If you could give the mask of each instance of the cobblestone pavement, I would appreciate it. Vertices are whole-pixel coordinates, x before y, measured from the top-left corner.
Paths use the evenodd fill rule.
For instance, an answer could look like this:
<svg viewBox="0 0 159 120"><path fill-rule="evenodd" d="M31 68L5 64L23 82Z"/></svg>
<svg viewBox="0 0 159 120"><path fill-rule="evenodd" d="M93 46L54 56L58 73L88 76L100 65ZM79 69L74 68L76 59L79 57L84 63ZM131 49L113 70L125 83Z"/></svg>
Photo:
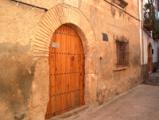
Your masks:
<svg viewBox="0 0 159 120"><path fill-rule="evenodd" d="M102 105L99 107L92 108L88 108L77 114L72 115L71 117L63 118L59 119L72 120L159 120L159 86L146 85L142 84L133 89L126 94L113 101L108 104Z"/></svg>

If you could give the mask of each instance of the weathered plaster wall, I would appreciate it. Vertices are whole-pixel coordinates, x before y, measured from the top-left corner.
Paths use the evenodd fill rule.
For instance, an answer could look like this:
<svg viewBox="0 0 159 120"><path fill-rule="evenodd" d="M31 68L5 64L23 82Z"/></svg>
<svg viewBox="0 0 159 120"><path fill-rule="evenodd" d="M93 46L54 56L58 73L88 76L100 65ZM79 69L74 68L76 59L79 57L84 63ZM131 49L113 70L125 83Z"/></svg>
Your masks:
<svg viewBox="0 0 159 120"><path fill-rule="evenodd" d="M15 3L8 0L0 0L0 105L1 103L0 112L0 118L4 120L21 120L27 116L27 105L30 97L32 80L33 80L34 76L34 72L35 64L32 59L30 52L29 53L31 46L31 41L33 36L33 32L40 18L43 13L43 11L28 8L28 7L16 4Z"/></svg>
<svg viewBox="0 0 159 120"><path fill-rule="evenodd" d="M98 43L96 47L97 51L97 55L96 68L98 79L98 90L97 95L99 99L99 101L104 101L100 99L107 99L124 91L125 91L130 88L137 83L140 78L140 52L139 33L139 21L134 20L133 18L123 13L122 11L115 8L103 1L97 1L97 0L93 2L92 1L90 6L88 7L86 3L82 1L81 9L86 15L89 19L95 31ZM122 37L122 36L126 37L128 39L129 43L129 56L130 64L126 70L122 70L120 71L116 70L116 50L115 41L117 37ZM101 33L103 33L103 32L107 33L109 38L109 42L103 42ZM127 11L131 13L131 7L129 7L130 6L137 6L137 1L132 1L132 3L136 3L135 5L131 4L131 0L127 9L126 7ZM135 15L135 13L132 14L138 17L137 11Z"/></svg>
<svg viewBox="0 0 159 120"><path fill-rule="evenodd" d="M43 7L49 9L53 7L53 6L58 4L65 3L76 7L80 7L79 8L83 6L81 5L82 3L87 4L92 4L96 5L93 3L101 3L105 1L103 0L57 0L55 1L51 0L47 0L47 2L44 1L46 0L39 0L41 1L33 0L17 0L20 1L31 4L36 5L40 7ZM125 10L128 11L130 11L128 12L135 16L138 15L138 8L139 10L138 5L138 0L134 0L128 1L130 0L124 0L129 3ZM105 0L109 2L113 2L116 0ZM97 6L95 7L99 7L101 6Z"/></svg>
<svg viewBox="0 0 159 120"><path fill-rule="evenodd" d="M86 66L89 74L86 76L88 87L95 89L96 93L92 92L92 96L86 99L93 99L87 101L96 101L100 104L112 97L126 91L136 85L140 82L140 55L139 26L139 21L138 21L124 13L123 11L116 8L101 0L56 0L58 1L48 0L47 2L43 0L39 1L33 0L22 1L25 2L48 8L50 9L61 3L69 4L70 8L76 14L77 8L87 21L85 22L77 15L75 19L73 15L71 20L82 25L82 22L89 24L95 35L95 42L91 42L92 35L87 27L83 29L87 31L88 45L90 48L84 50L93 51L93 54L87 56L89 62ZM20 120L27 119L28 116L36 116L39 114L37 120L41 120L43 119L46 106L40 107L40 104L46 104L48 91L48 88L44 88L48 85L48 76L43 75L49 72L48 71L47 56L33 57L31 44L34 39L38 24L45 15L45 11L12 2L8 0L0 0L0 54L0 94L0 103L3 107L0 108L0 117L9 120L13 119ZM119 70L116 67L116 49L115 42L116 38L121 38L124 36L129 42L129 66L123 70ZM128 1L129 4L126 10L136 17L138 18L138 9L137 0ZM102 41L102 34L103 32L108 34L109 41L107 42ZM29 115L27 111L31 108L30 106L30 98L37 102L31 103L36 109L29 110ZM56 17L63 17L63 21L67 21L66 17L61 16L56 13ZM35 95L45 95L39 97ZM67 16L71 14L63 14ZM4 116L4 112L8 114ZM55 11L58 13L61 11ZM49 31L43 31L47 33ZM87 93L87 88L85 88ZM96 78L97 83L95 81ZM97 84L97 86L93 85Z"/></svg>

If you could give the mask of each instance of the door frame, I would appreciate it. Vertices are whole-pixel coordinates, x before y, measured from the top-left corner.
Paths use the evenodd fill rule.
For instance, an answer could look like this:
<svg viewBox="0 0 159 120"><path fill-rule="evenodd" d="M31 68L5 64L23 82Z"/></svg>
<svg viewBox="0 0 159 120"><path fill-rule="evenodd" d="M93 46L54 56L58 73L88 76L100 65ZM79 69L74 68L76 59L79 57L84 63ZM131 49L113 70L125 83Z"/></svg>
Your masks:
<svg viewBox="0 0 159 120"><path fill-rule="evenodd" d="M151 43L149 43L148 46L148 51L147 49L148 53L147 61L148 65L147 63L148 67L148 73L151 74L153 70L153 60L152 47Z"/></svg>
<svg viewBox="0 0 159 120"><path fill-rule="evenodd" d="M83 73L82 79L81 79L83 84L81 84L83 85L78 87L82 87L83 88L82 93L82 101L81 100L81 96L79 96L80 104L77 108L83 106L85 102L84 97L84 93L85 95L84 88L85 90L84 86L85 82L84 84L85 78L85 68L84 70L85 66L85 61L84 50L81 38L80 37L78 34L78 33L75 28L72 24L63 24L58 28L57 28L53 34L52 36L53 36L57 33L54 33L56 32L63 26L67 26L74 30L76 32L78 39L79 37L80 46L82 49L82 53L83 57L81 58L83 59L82 62L83 60L82 64L82 68L84 75ZM50 87L49 90L49 100L50 98L50 94L52 90L50 83L51 80L49 76L49 87ZM48 58L49 59L49 63L50 61L50 54ZM68 112L72 110L74 109L69 109L71 110L65 111ZM50 45L51 47L52 41L51 39ZM51 50L50 48L49 51L49 55L51 51ZM51 71L50 71L49 71L49 75L50 75ZM50 64L49 65L49 69L50 70ZM55 115L51 117L57 116ZM54 53L55 55L57 54L55 53ZM82 102L82 104L80 103ZM81 91L80 92L81 94Z"/></svg>

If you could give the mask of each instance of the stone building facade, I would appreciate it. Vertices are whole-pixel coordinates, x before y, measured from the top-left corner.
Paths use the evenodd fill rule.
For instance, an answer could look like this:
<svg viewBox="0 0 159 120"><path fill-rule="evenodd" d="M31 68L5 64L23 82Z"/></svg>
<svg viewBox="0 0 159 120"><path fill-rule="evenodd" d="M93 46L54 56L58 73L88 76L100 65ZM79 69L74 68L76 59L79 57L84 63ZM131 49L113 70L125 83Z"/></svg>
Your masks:
<svg viewBox="0 0 159 120"><path fill-rule="evenodd" d="M10 0L0 0L0 76L0 117L4 120L44 120L49 99L49 78L50 74L49 67L49 48L52 36L57 29L62 25L66 24L72 26L78 34L81 40L83 46L85 59L84 73L84 100L86 105L90 105L96 103L102 104L113 97L118 95L130 89L143 81L140 78L141 73L140 58L140 32L139 34L140 26L138 0L127 0L127 7L123 8L117 4L120 0L63 0L17 0L18 1ZM118 59L117 42L123 42L127 44L127 52L123 54L127 54L127 64L123 66L117 66Z"/></svg>
<svg viewBox="0 0 159 120"><path fill-rule="evenodd" d="M159 45L158 39L154 39L153 36L152 31L150 31L146 30L143 26L144 22L144 9L143 9L145 4L148 3L148 0L144 0L140 1L140 13L141 25L141 29L140 33L141 39L140 38L141 42L141 58L142 70L142 74L143 78L145 81L148 80L149 77L148 77L152 72L156 72L156 70L158 66L158 59L159 53L158 49L159 47L158 43ZM154 4L156 16L157 19L159 17L158 14L158 0L154 0Z"/></svg>

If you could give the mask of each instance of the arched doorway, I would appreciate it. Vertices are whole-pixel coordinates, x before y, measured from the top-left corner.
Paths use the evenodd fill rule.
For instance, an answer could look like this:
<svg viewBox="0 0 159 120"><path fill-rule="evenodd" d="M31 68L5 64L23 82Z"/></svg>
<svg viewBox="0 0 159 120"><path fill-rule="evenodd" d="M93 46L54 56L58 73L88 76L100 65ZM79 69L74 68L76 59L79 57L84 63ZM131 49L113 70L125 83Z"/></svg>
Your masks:
<svg viewBox="0 0 159 120"><path fill-rule="evenodd" d="M49 60L50 86L49 101L46 114L46 118L49 118L54 116L65 112L80 106L84 104L84 56L84 52L81 40L78 34L74 28L74 27L68 24L65 24L61 26L54 32L51 42L49 50Z"/></svg>
<svg viewBox="0 0 159 120"><path fill-rule="evenodd" d="M78 8L65 4L59 4L55 6L54 6L50 9L45 14L40 21L39 25L35 28L37 28L35 34L31 43L31 52L33 56L34 62L36 66L35 67L34 79L32 83L31 93L32 93L29 104L29 108L28 113L29 115L29 119L34 120L44 120L46 115L47 108L49 99L49 75L50 77L49 68L49 58L48 60L49 54L49 47L51 42L52 35L61 25L70 23L78 33L81 39L83 47L85 57L84 61L85 65L84 67L85 72L84 79L84 100L85 104L88 104L96 102L97 98L97 81L96 62L98 59L96 52L97 49L95 49L98 41L96 40L96 36L92 26L85 15Z"/></svg>
<svg viewBox="0 0 159 120"><path fill-rule="evenodd" d="M152 45L150 43L148 46L148 73L152 73L153 68L152 59Z"/></svg>

